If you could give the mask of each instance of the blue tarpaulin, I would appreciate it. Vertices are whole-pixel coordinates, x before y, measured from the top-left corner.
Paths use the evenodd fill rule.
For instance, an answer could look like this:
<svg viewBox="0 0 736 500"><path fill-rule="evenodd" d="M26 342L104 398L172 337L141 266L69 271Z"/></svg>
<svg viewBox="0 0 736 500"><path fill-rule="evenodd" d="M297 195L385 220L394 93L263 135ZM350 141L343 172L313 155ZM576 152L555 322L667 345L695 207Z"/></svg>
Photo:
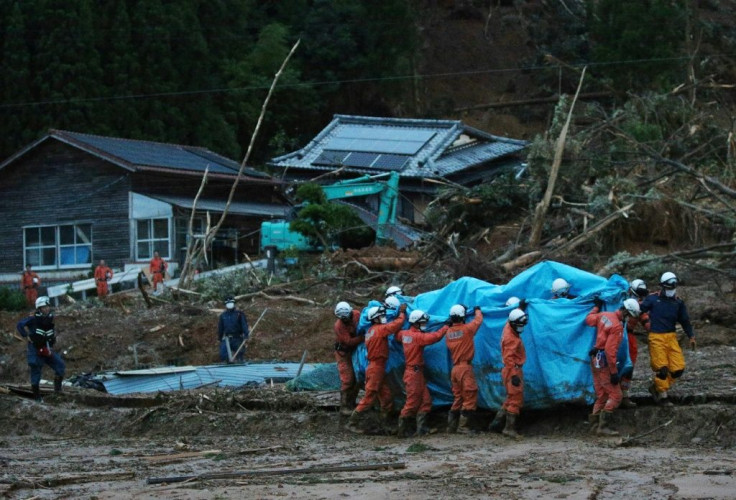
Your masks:
<svg viewBox="0 0 736 500"><path fill-rule="evenodd" d="M450 307L457 303L467 305L471 314L473 306L479 305L485 318L475 338L475 353L473 368L479 388L478 407L497 410L507 395L501 379L502 363L500 345L502 331L512 307L504 305L508 298L514 296L527 299L529 322L521 337L526 349L527 361L524 367L524 404L526 408L541 409L565 402L579 402L592 403L594 396L589 353L594 343L596 330L583 322L593 306L592 297L598 294L606 303L604 310L615 311L626 297L628 282L617 274L608 279L560 263L545 261L521 273L505 285L495 285L470 277L463 277L438 290L420 294L408 302L407 316L413 309L421 309L430 315L429 331L438 330L447 319ZM444 340L425 348L425 372L434 407L452 404L450 381L451 360ZM403 377L404 363L403 348L390 336L390 356L387 365L387 380L395 394L403 394ZM563 278L572 285L570 293L578 297L571 299L552 299L551 284L555 278ZM361 344L352 356L358 379L363 381L367 364L365 345ZM622 374L632 369L626 335L624 335L618 357L619 370ZM366 326L364 309L360 326Z"/></svg>

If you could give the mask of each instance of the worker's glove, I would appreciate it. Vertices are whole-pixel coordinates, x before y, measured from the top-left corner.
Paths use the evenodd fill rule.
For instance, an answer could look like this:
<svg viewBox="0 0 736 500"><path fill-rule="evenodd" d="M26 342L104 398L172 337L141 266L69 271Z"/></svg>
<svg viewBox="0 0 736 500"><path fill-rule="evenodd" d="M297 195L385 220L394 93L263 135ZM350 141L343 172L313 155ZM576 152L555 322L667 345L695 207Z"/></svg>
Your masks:
<svg viewBox="0 0 736 500"><path fill-rule="evenodd" d="M588 356L590 356L591 357L596 355L598 351L598 349L594 348L588 352Z"/></svg>
<svg viewBox="0 0 736 500"><path fill-rule="evenodd" d="M452 326L453 322L452 323L452 319L448 318L448 319L444 321L444 325L448 326Z"/></svg>
<svg viewBox="0 0 736 500"><path fill-rule="evenodd" d="M593 302L595 307L597 307L601 311L605 304L604 301L597 295L593 297Z"/></svg>
<svg viewBox="0 0 736 500"><path fill-rule="evenodd" d="M690 347L693 352L696 348L696 341L695 337L691 337L689 340Z"/></svg>
<svg viewBox="0 0 736 500"><path fill-rule="evenodd" d="M519 376L517 375L513 375L511 378L511 384L515 387L519 387L521 384L521 380Z"/></svg>
<svg viewBox="0 0 736 500"><path fill-rule="evenodd" d="M473 311L476 312L482 309L481 308L481 307L477 305L473 307Z"/></svg>
<svg viewBox="0 0 736 500"><path fill-rule="evenodd" d="M611 384L614 385L618 385L620 380L618 372L613 374L611 374L610 379Z"/></svg>
<svg viewBox="0 0 736 500"><path fill-rule="evenodd" d="M526 299L524 298L522 298L519 303L517 307L523 311L525 311L528 305L528 303Z"/></svg>
<svg viewBox="0 0 736 500"><path fill-rule="evenodd" d="M402 313L404 313L405 312L407 308L407 304L406 303L402 303L399 308L399 312Z"/></svg>

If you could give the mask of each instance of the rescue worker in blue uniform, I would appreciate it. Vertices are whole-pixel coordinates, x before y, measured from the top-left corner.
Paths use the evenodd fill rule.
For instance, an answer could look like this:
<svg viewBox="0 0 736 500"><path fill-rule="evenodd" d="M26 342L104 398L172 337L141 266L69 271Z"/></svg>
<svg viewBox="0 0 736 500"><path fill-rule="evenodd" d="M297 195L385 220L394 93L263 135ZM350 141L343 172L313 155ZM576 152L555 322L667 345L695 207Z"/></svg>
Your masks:
<svg viewBox="0 0 736 500"><path fill-rule="evenodd" d="M17 330L22 337L28 339L27 350L27 360L30 370L30 378L33 395L35 399L40 400L40 381L44 363L51 367L55 373L54 384L54 391L58 393L62 391L62 382L65 372L65 364L59 355L51 350L56 343L56 336L53 313L51 311L49 298L45 295L36 299L35 304L36 310L34 314L17 323Z"/></svg>
<svg viewBox="0 0 736 500"><path fill-rule="evenodd" d="M233 361L244 362L245 348L244 346L233 360L230 359L237 351L241 345L249 336L249 330L246 315L235 307L235 301L232 296L228 296L225 301L226 310L220 315L218 325L218 336L220 360L231 364Z"/></svg>
<svg viewBox="0 0 736 500"><path fill-rule="evenodd" d="M677 296L676 291L679 281L673 272L665 272L660 279L661 291L647 296L641 303L641 312L649 314L649 341L650 363L654 376L653 381L649 388L655 402L662 406L673 406L668 397L668 391L677 379L681 377L685 369L685 360L676 335L676 323L680 323L688 338L690 345L694 350L696 344L695 335L686 306L683 300Z"/></svg>

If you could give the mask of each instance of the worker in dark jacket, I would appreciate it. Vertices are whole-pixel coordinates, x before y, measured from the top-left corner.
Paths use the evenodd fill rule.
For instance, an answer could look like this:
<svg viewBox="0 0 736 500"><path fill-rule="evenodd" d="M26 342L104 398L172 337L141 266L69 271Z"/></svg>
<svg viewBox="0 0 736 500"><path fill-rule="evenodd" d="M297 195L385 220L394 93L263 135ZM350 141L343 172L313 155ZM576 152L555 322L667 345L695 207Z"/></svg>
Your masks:
<svg viewBox="0 0 736 500"><path fill-rule="evenodd" d="M244 362L245 346L235 356L235 354L243 343L249 336L249 329L246 316L242 311L236 309L235 305L235 301L232 296L228 296L225 301L226 310L220 315L218 325L218 340L220 347L220 360L231 364L235 359L239 362Z"/></svg>
<svg viewBox="0 0 736 500"><path fill-rule="evenodd" d="M35 300L36 311L34 315L23 319L17 325L17 330L22 337L28 339L27 352L27 360L30 370L30 379L34 398L40 401L40 381L44 363L49 366L55 371L54 386L54 392L61 392L62 382L65 371L65 364L58 354L52 351L56 341L56 335L53 315L51 311L49 299L46 295Z"/></svg>
<svg viewBox="0 0 736 500"><path fill-rule="evenodd" d="M356 347L364 341L364 336L356 334L361 312L351 307L347 302L342 301L337 304L334 312L337 319L334 325L335 339L335 354L341 386L341 393L340 414L349 417L356 405L356 399L359 389L355 376L352 361L352 354Z"/></svg>
<svg viewBox="0 0 736 500"><path fill-rule="evenodd" d="M689 340L691 347L695 347L696 340L685 303L676 294L678 280L675 274L671 272L666 272L661 276L660 283L661 291L648 296L641 302L641 312L649 314L649 342L650 364L655 376L649 390L657 403L663 406L671 406L667 392L677 378L681 377L685 368L685 360L675 332L676 323L680 323Z"/></svg>

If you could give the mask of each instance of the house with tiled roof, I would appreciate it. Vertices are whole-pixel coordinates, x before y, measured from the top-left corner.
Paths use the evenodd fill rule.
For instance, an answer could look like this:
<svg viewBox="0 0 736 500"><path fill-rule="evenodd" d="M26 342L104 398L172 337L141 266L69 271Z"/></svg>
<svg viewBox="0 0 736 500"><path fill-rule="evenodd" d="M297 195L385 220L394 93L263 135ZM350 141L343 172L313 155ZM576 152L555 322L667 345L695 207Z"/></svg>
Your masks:
<svg viewBox="0 0 736 500"><path fill-rule="evenodd" d="M204 234L208 213L214 223L223 211L233 183L238 177L239 163L205 148L52 130L41 138L0 163L0 261L0 283L16 283L25 264L31 264L46 284L84 276L98 260L104 259L109 266L119 269L147 263L155 250L171 264L170 269L175 269L182 259L187 245L189 218L204 172L208 169L208 181L198 200L194 221L194 236ZM289 209L280 194L281 183L265 173L246 167L240 177L227 218L208 253L209 267L242 261L244 252L257 254L259 247L259 228L263 220L284 217Z"/></svg>
<svg viewBox="0 0 736 500"><path fill-rule="evenodd" d="M496 136L466 125L456 120L438 120L335 115L332 121L306 146L296 151L272 159L268 165L284 172L285 179L292 181L304 181L318 177L324 182L368 174L378 174L394 171L399 173L401 198L398 209L400 215L412 221L421 220L424 209L443 181L469 186L484 182L504 171L521 167L522 153L529 143L525 141Z"/></svg>

